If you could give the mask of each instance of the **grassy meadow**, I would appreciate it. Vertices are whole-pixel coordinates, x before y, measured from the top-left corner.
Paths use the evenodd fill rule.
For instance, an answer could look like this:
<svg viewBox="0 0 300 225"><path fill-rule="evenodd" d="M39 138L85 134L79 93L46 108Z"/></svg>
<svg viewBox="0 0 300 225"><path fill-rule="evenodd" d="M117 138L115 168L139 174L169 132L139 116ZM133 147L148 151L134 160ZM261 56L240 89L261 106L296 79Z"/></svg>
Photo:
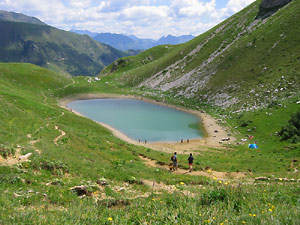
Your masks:
<svg viewBox="0 0 300 225"><path fill-rule="evenodd" d="M109 131L90 120L76 115L58 106L59 99L73 95L87 93L111 93L135 95L142 95L139 90L129 89L117 83L114 77L107 76L98 81L89 83L86 77L70 78L33 65L12 63L13 64L0 64L0 148L2 157L0 169L0 224L220 224L300 224L300 204L299 173L294 173L290 166L292 160L299 160L299 145L281 141L275 134L287 121L291 113L300 108L292 99L285 102L284 107L275 106L264 110L237 115L193 103L188 100L162 98L158 95L153 99L162 100L189 108L205 107L212 115L226 117L227 126L233 128L238 138L242 138L249 134L254 135L259 146L258 150L248 150L248 142L238 145L229 145L224 149L199 150L195 157L195 171L210 166L214 171L233 172L238 171L247 173L246 178L234 179L230 176L221 178L183 175L174 174L164 169L146 166L138 155L142 155L161 163L169 163L171 154L129 144L113 136ZM13 159L17 152L21 155L32 153L28 161L7 165L7 159ZM83 184L87 188L83 196L70 188ZM187 155L179 155L180 168L187 169ZM275 178L294 178L297 182L274 181ZM54 143L54 139L61 134L56 125L67 134ZM267 176L270 181L253 181L258 176ZM272 116L267 115L265 111L272 112ZM248 125L243 127L245 119Z"/></svg>

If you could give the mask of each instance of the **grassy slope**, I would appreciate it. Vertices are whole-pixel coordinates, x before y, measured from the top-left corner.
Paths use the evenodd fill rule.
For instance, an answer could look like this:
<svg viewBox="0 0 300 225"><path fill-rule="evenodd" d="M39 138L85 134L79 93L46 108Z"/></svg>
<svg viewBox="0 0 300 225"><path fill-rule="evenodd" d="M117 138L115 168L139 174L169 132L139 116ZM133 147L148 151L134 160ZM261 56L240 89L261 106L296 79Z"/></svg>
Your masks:
<svg viewBox="0 0 300 225"><path fill-rule="evenodd" d="M0 102L1 106L0 121L0 142L7 146L14 146L19 145L23 147L22 153L32 152L36 149L41 150L41 156L35 153L31 158L31 162L12 167L0 166L1 179L0 192L0 222L5 224L26 223L69 223L101 224L108 223L108 218L112 217L114 223L152 223L171 224L177 222L184 224L191 223L203 223L208 220L218 223L228 220L232 225L244 221L251 224L275 222L282 223L297 223L299 206L297 202L297 188L292 183L282 187L275 184L257 186L247 185L238 188L228 187L201 177L176 176L165 171L145 167L137 156L139 153L162 162L168 161L170 155L127 144L115 138L106 130L90 120L79 117L57 106L57 100L66 95L84 92L115 92L116 88L108 76L99 82L90 84L83 78L76 78L73 85L71 80L42 68L28 64L0 64ZM254 172L254 176L265 173L286 176L286 165L290 158L280 153L281 161L270 157L266 158L267 154L260 155L254 152L249 152L245 147L238 150L228 151L225 155L220 151L209 153L203 153L195 165L196 169L208 165L217 170L247 170L244 160L256 157L254 162L246 165L259 165L259 170ZM96 194L104 193L114 199L124 199L130 205L120 208L109 208L105 200L95 203L91 198L79 199L76 195L69 191L70 186L93 183L101 177L105 177L111 185L100 191L94 190ZM167 184L175 184L179 190L173 194L151 195L149 197L126 200L149 191L148 186L132 184L124 191L117 191L125 184L122 182L132 180L133 175L137 180L145 179L161 181ZM53 128L57 125L68 134L59 141L59 146L54 145L53 139L60 133ZM44 185L52 181L60 181L60 186ZM194 197L185 197L181 191L194 193ZM205 189L201 189L193 184L204 184ZM185 156L179 155L180 162L185 162ZM35 145L30 144L30 140L39 140ZM123 93L130 93L127 89L118 90ZM275 210L273 204L276 208L276 217L269 209ZM249 217L249 213L255 213L257 217ZM14 193L20 194L22 197L13 197ZM32 134L32 139L27 138L27 134ZM257 163L261 161L266 163L262 166ZM274 163L274 167L265 167ZM68 169L68 175L63 174ZM183 182L188 185L179 185ZM33 193L27 192L33 189ZM142 208L137 209L137 205Z"/></svg>
<svg viewBox="0 0 300 225"><path fill-rule="evenodd" d="M300 5L298 1L293 1L264 22L258 22L259 26L252 32L247 31L240 35L254 20L258 12L260 1L256 1L251 5L214 28L187 43L173 47L168 54L163 54L156 60L144 65L132 68L133 61L128 66L114 72L113 76L118 77L119 82L134 87L160 71L162 77L170 71L170 77L154 87L159 90L162 85L174 81L187 73L196 69L214 53L222 53L211 62L201 69L201 73L194 73L186 82L164 94L170 97L177 95L187 98L191 97L194 101L212 104L221 104L229 102L229 106L224 106L232 110L241 109L245 110L254 107L270 105L273 101L300 94L296 90L300 88L299 77L300 62L299 57L299 33L298 24L300 12ZM206 43L197 54L182 59L198 45ZM178 67L168 70L167 67L180 59L184 60L176 66ZM229 100L220 98L218 94L225 94L229 95ZM130 58L138 64L140 58ZM148 51L148 57L155 53ZM151 49L159 53L161 49ZM206 81L205 85L201 86L202 80ZM274 91L282 87L284 91ZM231 43L234 44L225 50ZM235 104L233 99L238 100ZM232 41L239 37L236 41Z"/></svg>
<svg viewBox="0 0 300 225"><path fill-rule="evenodd" d="M0 141L7 146L20 145L24 147L23 153L32 152L36 149L42 151L41 155L34 154L31 158L31 163L12 167L0 166L0 223L8 224L24 223L103 224L107 223L126 224L140 224L146 222L152 224L197 224L201 223L219 224L228 220L229 224L241 224L243 220L248 224L299 224L299 189L297 184L289 183L282 185L271 183L254 186L250 183L239 186L234 180L234 186L221 184L216 181L199 177L175 176L165 171L145 167L136 154L140 153L161 162L169 161L170 155L130 145L113 137L107 130L87 119L79 117L57 106L57 100L69 95L96 92L146 95L150 97L191 108L205 107L193 99L176 98L156 92L143 91L125 87L122 80L132 67L136 73L148 68L149 72L163 70L172 57L181 57L180 52L184 51L188 52L197 45L197 40L192 40L190 45L183 45L167 48L161 46L147 51L135 61L130 56L124 68L121 64L115 76L105 76L98 82L87 83L87 78L82 77L74 78L75 83L69 78L29 64L0 64ZM292 158L300 161L299 146L284 142L280 142L278 137L274 135L288 119L290 114L300 108L295 102L297 98L281 100L285 108L274 104L268 108L236 114L230 113L226 110L205 106L207 110L218 118L224 118L232 128L237 126L238 136L254 135L259 147L258 151L249 150L246 143L240 146L229 146L228 150L212 149L212 152L200 152L196 158L195 169L209 166L218 171L254 171L249 177L262 175L280 177L299 178L299 175L288 171ZM137 180L144 179L161 181L167 184L175 184L179 191L172 194L154 195L144 198L128 200L128 206L108 208L105 201L94 202L93 198L80 199L69 191L69 187L90 182L94 184L97 178L106 177L111 185L100 191L95 194L105 193L114 199L126 199L150 191L146 185L130 185L124 192L115 187L124 187L124 181L132 180L133 175ZM68 134L59 141L59 146L54 145L53 141L60 133L53 128L57 125ZM70 171L63 176L63 169L52 170L53 166L61 164ZM45 186L49 181L59 181L62 185L54 186ZM183 196L182 191L194 193L189 197ZM185 156L179 155L180 162L186 162ZM29 143L31 139L40 141L33 145ZM22 197L14 198L13 193L20 193ZM240 127L245 121L250 124L246 127ZM32 190L40 193L32 194L27 191ZM152 59L161 59L162 64ZM32 134L32 139L27 138L27 134ZM135 67L144 63L146 67ZM182 181L188 185L178 185ZM42 169L40 165L49 165ZM114 221L108 222L109 216ZM272 116L265 114L272 112ZM182 163L182 167L188 167Z"/></svg>
<svg viewBox="0 0 300 225"><path fill-rule="evenodd" d="M73 75L94 75L100 72L102 68L120 57L124 56L126 54L109 46L98 43L86 35L78 35L71 32L64 31L48 26L44 26L26 23L21 23L2 21L0 23L0 28L3 32L0 38L0 60L3 62L27 62L53 69L58 66L57 70L65 71Z"/></svg>

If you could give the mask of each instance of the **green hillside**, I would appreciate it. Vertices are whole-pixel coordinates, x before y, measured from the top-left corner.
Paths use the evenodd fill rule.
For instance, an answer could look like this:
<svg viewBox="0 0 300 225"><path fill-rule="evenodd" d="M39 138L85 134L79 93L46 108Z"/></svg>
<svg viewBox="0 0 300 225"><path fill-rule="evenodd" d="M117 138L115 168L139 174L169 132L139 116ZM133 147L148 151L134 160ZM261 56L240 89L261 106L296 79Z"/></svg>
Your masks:
<svg viewBox="0 0 300 225"><path fill-rule="evenodd" d="M127 53L124 53L109 46L98 43L86 35L78 35L74 33L60 30L49 26L39 25L35 24L5 21L0 21L0 28L1 32L0 41L0 62L25 62L34 64L48 68L55 71L64 72L73 75L96 75L102 70L104 66L109 64L121 57L126 56Z"/></svg>
<svg viewBox="0 0 300 225"><path fill-rule="evenodd" d="M257 187L253 179L258 176L266 176L271 178L282 177L299 180L298 174L290 172L290 161L299 159L299 145L282 142L275 136L265 139L266 145L259 142L262 151L249 151L247 145L229 146L227 150L221 149L195 150L197 162L194 167L198 171L208 166L216 171L223 171L229 174L237 170L248 175L238 180L230 176L216 178L199 176L180 175L159 167L169 161L171 154L129 144L114 137L109 131L90 120L76 115L58 106L58 101L67 96L82 93L111 93L134 94L131 89L121 89L114 84L109 76L97 82L88 83L84 76L71 79L42 68L28 64L0 64L0 143L0 224L36 223L41 224L108 224L112 223L121 224L154 224L223 223L238 224L244 221L250 224L265 223L286 223L297 224L299 220L298 183L286 182L284 186L273 181L260 183ZM272 132L285 123L288 116L280 118L283 109L274 109L273 113L280 122L275 127L268 123L258 123L256 137L261 138L266 135L264 129ZM157 161L157 167L148 167L138 155ZM180 169L187 169L185 154L179 154ZM18 161L18 156L32 153L28 161ZM266 115L255 116L253 123L265 121ZM85 188L83 193L69 190L77 185ZM287 105L286 116L295 110L295 106ZM247 119L253 119L253 113ZM59 137L64 132L64 136Z"/></svg>
<svg viewBox="0 0 300 225"><path fill-rule="evenodd" d="M300 174L300 144L298 136L284 141L280 135L283 126L285 132L292 130L294 136L299 130L299 120L289 121L294 112L300 112L299 73L299 38L297 26L299 22L299 1L294 0L265 20L254 21L259 11L261 1L256 2L211 30L185 44L173 46L169 45L158 46L135 56L121 58L105 68L99 80L82 76L72 77L63 72L56 72L29 63L0 63L0 224L223 224L300 224ZM110 131L89 119L77 115L59 105L62 99L89 94L112 94L136 96L196 110L203 110L214 117L238 141L217 146L201 145L192 150L195 160L192 173L188 172L187 158L190 150L183 150L178 154L179 170L171 173L167 167L174 149L153 150L149 145L141 146L130 144L114 136ZM24 43L29 45L23 56L37 61L44 58L47 67L53 70L85 73L96 70L91 61L84 61L86 52L90 45L97 45L92 50L97 56L100 47L88 37L75 35L46 26L7 22L0 22L1 29L8 30L0 35L1 56L11 59L19 55ZM248 144L257 143L259 149L249 149ZM42 57L48 53L54 61Z"/></svg>
<svg viewBox="0 0 300 225"><path fill-rule="evenodd" d="M256 19L261 1L256 1L251 5L207 32L187 43L173 47L169 54L161 54L161 48L151 49L157 53L150 52L143 58L155 58L141 65L141 57L131 58L127 62L128 66L123 63L119 70L114 70L113 74L117 77L118 82L129 86L156 90L168 97L176 97L206 104L218 106L232 110L240 110L245 111L267 106L275 101L296 96L300 85L299 73L300 69L300 53L299 37L300 5L299 1L293 1L271 16L264 19ZM160 55L159 59L151 56L152 55ZM105 70L101 73L105 75L109 71Z"/></svg>

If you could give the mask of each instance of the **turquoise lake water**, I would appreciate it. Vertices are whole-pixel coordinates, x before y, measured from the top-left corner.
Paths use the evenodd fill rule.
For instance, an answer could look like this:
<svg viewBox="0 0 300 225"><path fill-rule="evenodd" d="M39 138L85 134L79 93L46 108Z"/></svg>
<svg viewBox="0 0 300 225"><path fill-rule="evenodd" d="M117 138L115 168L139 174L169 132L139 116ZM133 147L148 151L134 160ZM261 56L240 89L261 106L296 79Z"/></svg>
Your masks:
<svg viewBox="0 0 300 225"><path fill-rule="evenodd" d="M166 142L171 141L171 142L189 139L194 139L203 137L203 133L200 127L201 122L200 118L192 114L171 108L138 100L130 99L94 99L90 100L81 100L73 101L67 104L68 107L95 121L104 123L120 131L130 138L138 141L138 140L150 142Z"/></svg>

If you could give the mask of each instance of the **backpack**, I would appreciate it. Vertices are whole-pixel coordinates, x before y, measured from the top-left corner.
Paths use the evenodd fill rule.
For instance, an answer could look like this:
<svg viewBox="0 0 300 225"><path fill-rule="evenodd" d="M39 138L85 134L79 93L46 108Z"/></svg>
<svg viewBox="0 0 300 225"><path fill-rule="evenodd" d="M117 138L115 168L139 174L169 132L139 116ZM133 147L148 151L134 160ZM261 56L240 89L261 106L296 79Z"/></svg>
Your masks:
<svg viewBox="0 0 300 225"><path fill-rule="evenodd" d="M174 155L171 156L171 161L174 161L175 159Z"/></svg>

